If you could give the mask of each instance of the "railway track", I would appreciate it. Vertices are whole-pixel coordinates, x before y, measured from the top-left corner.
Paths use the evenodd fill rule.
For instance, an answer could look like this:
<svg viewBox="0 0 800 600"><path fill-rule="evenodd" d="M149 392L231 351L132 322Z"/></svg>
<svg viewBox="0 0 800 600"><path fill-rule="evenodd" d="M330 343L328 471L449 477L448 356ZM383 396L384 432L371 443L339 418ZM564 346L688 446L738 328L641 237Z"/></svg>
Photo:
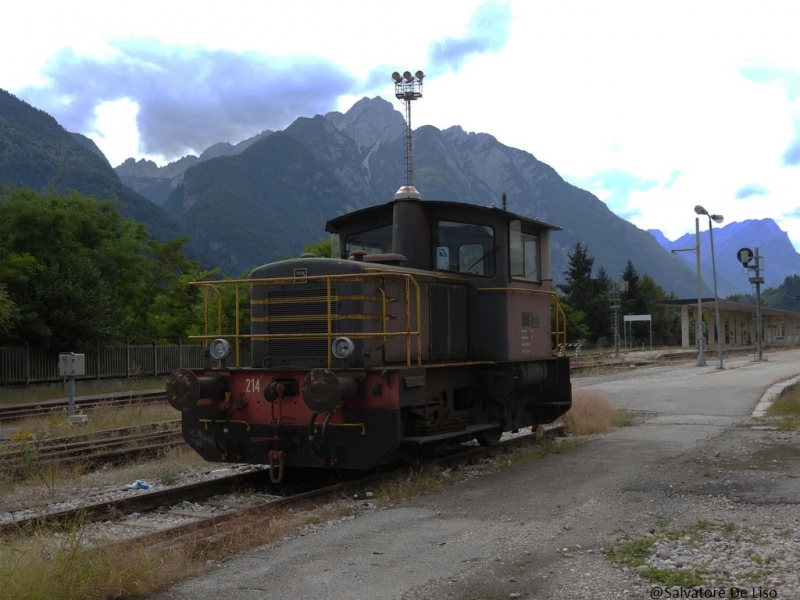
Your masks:
<svg viewBox="0 0 800 600"><path fill-rule="evenodd" d="M0 476L13 478L32 470L54 467L62 467L78 462L92 466L103 463L116 463L133 458L154 456L170 448L184 444L179 420L168 421L58 438L54 438L7 443L0 445Z"/></svg>
<svg viewBox="0 0 800 600"><path fill-rule="evenodd" d="M279 511L299 503L343 494L372 485L395 474L400 466L353 480L331 484L319 481L297 488L282 496L274 486L264 487L268 478L262 468L246 473L220 477L189 485L137 493L124 497L41 514L29 514L0 525L0 536L38 534L71 526L89 527L100 522L111 529L111 538L97 544L128 543L132 537L149 547L163 548L197 543L235 532L238 527L251 526L253 519L270 518ZM448 467L475 462L548 437L564 435L563 427L553 427L548 430L531 432L489 447L473 446L445 455L429 458L422 464L439 463ZM238 495L237 501L219 497L246 486L262 490ZM126 517L135 514L139 517L136 524L126 523ZM146 513L153 516L145 519L142 526L142 516ZM127 530L127 534L120 533L120 527Z"/></svg>
<svg viewBox="0 0 800 600"><path fill-rule="evenodd" d="M75 406L77 411L83 411L101 407L111 407L135 404L146 404L166 402L165 392L161 390L151 391L116 393L79 397L75 397ZM25 418L45 416L57 413L67 412L69 404L69 400L64 398L38 402L34 404L25 404L0 406L0 423L8 423Z"/></svg>

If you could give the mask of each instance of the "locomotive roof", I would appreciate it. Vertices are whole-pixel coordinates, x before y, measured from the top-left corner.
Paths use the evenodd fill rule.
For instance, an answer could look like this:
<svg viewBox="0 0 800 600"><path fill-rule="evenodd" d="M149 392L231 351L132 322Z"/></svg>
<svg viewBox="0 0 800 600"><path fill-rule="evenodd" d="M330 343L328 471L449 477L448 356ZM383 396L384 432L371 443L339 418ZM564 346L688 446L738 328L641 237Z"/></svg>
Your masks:
<svg viewBox="0 0 800 600"><path fill-rule="evenodd" d="M419 201L422 205L441 208L451 207L458 210L460 214L467 212L475 214L488 214L499 215L508 221L519 220L543 228L560 231L564 228L535 219L527 217L495 207L487 207L466 203L447 201L428 201ZM386 203L358 210L327 221L325 231L333 233L337 232L343 224L357 222L362 219L368 221L387 213L391 221L392 208L397 200Z"/></svg>

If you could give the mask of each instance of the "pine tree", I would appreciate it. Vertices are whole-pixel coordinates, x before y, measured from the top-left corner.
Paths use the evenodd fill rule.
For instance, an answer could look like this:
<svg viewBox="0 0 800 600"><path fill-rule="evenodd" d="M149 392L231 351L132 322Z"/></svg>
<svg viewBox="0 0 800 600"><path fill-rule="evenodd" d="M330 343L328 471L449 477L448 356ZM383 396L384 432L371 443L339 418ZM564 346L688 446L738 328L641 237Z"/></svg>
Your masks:
<svg viewBox="0 0 800 600"><path fill-rule="evenodd" d="M622 280L627 283L627 290L621 296L621 311L622 315L643 315L650 314L649 303L645 297L643 292L640 275L629 259L622 275ZM650 325L644 322L632 322L629 330L628 343L637 343L649 340L650 330Z"/></svg>
<svg viewBox="0 0 800 600"><path fill-rule="evenodd" d="M568 252L568 268L564 273L568 282L557 286L564 295L566 303L577 310L584 311L586 306L590 304L593 291L592 286L592 270L595 259L588 254L588 248L577 241L573 252Z"/></svg>
<svg viewBox="0 0 800 600"><path fill-rule="evenodd" d="M565 302L575 311L583 315L583 322L588 330L588 337L594 341L607 334L610 328L611 316L608 293L612 284L604 268L599 269L597 277L591 276L595 258L589 255L588 248L577 241L573 251L568 253L568 268L564 273L567 279L566 283L558 286L564 295Z"/></svg>

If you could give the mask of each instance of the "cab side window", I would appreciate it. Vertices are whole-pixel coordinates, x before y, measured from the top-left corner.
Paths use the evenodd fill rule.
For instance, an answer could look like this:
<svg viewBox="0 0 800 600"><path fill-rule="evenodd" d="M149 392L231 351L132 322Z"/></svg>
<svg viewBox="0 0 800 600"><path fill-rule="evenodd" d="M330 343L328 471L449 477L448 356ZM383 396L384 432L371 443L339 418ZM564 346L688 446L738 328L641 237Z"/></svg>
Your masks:
<svg viewBox="0 0 800 600"><path fill-rule="evenodd" d="M493 276L495 271L495 255L496 249L493 229L487 226L441 220L433 222L432 235L432 243L434 254L434 264L436 269L483 276Z"/></svg>
<svg viewBox="0 0 800 600"><path fill-rule="evenodd" d="M345 258L351 254L356 250L362 250L367 252L367 254L379 254L391 252L392 246L392 225L381 227L348 235L345 241Z"/></svg>
<svg viewBox="0 0 800 600"><path fill-rule="evenodd" d="M522 232L520 220L510 221L509 242L511 277L531 281L541 282L539 237L532 233Z"/></svg>

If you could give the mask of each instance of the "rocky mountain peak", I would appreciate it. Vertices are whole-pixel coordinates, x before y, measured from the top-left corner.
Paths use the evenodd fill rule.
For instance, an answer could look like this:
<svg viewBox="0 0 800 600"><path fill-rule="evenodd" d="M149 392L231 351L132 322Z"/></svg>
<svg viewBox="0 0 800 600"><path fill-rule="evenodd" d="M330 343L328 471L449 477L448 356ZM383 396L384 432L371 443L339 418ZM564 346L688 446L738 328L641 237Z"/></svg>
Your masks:
<svg viewBox="0 0 800 600"><path fill-rule="evenodd" d="M218 142L204 150L199 157L201 161L222 156L230 155L233 151L233 146L227 142Z"/></svg>
<svg viewBox="0 0 800 600"><path fill-rule="evenodd" d="M340 131L355 140L358 146L371 148L380 144L393 141L404 134L405 128L405 121L401 113L396 110L391 103L379 97L370 99L365 97L354 104L345 114L337 112L328 113L324 116Z"/></svg>
<svg viewBox="0 0 800 600"><path fill-rule="evenodd" d="M159 166L153 161L145 159L136 160L135 158L128 158L121 164L114 169L119 176L138 177L145 176L154 177L159 177Z"/></svg>
<svg viewBox="0 0 800 600"><path fill-rule="evenodd" d="M751 274L744 270L736 258L739 248L748 247L752 250L759 247L759 253L763 260L765 283L767 287L778 287L786 276L800 272L800 255L795 249L787 233L781 229L772 218L747 220L714 227L715 254L720 293L722 297L735 293L747 294L752 291L748 279ZM713 286L710 253L710 239L707 227L701 219L700 243L701 247L702 276L704 281L709 287ZM666 250L692 248L696 245L695 233L688 233L673 241L668 240L659 230L648 230ZM696 256L689 252L681 252L676 256L693 265Z"/></svg>

